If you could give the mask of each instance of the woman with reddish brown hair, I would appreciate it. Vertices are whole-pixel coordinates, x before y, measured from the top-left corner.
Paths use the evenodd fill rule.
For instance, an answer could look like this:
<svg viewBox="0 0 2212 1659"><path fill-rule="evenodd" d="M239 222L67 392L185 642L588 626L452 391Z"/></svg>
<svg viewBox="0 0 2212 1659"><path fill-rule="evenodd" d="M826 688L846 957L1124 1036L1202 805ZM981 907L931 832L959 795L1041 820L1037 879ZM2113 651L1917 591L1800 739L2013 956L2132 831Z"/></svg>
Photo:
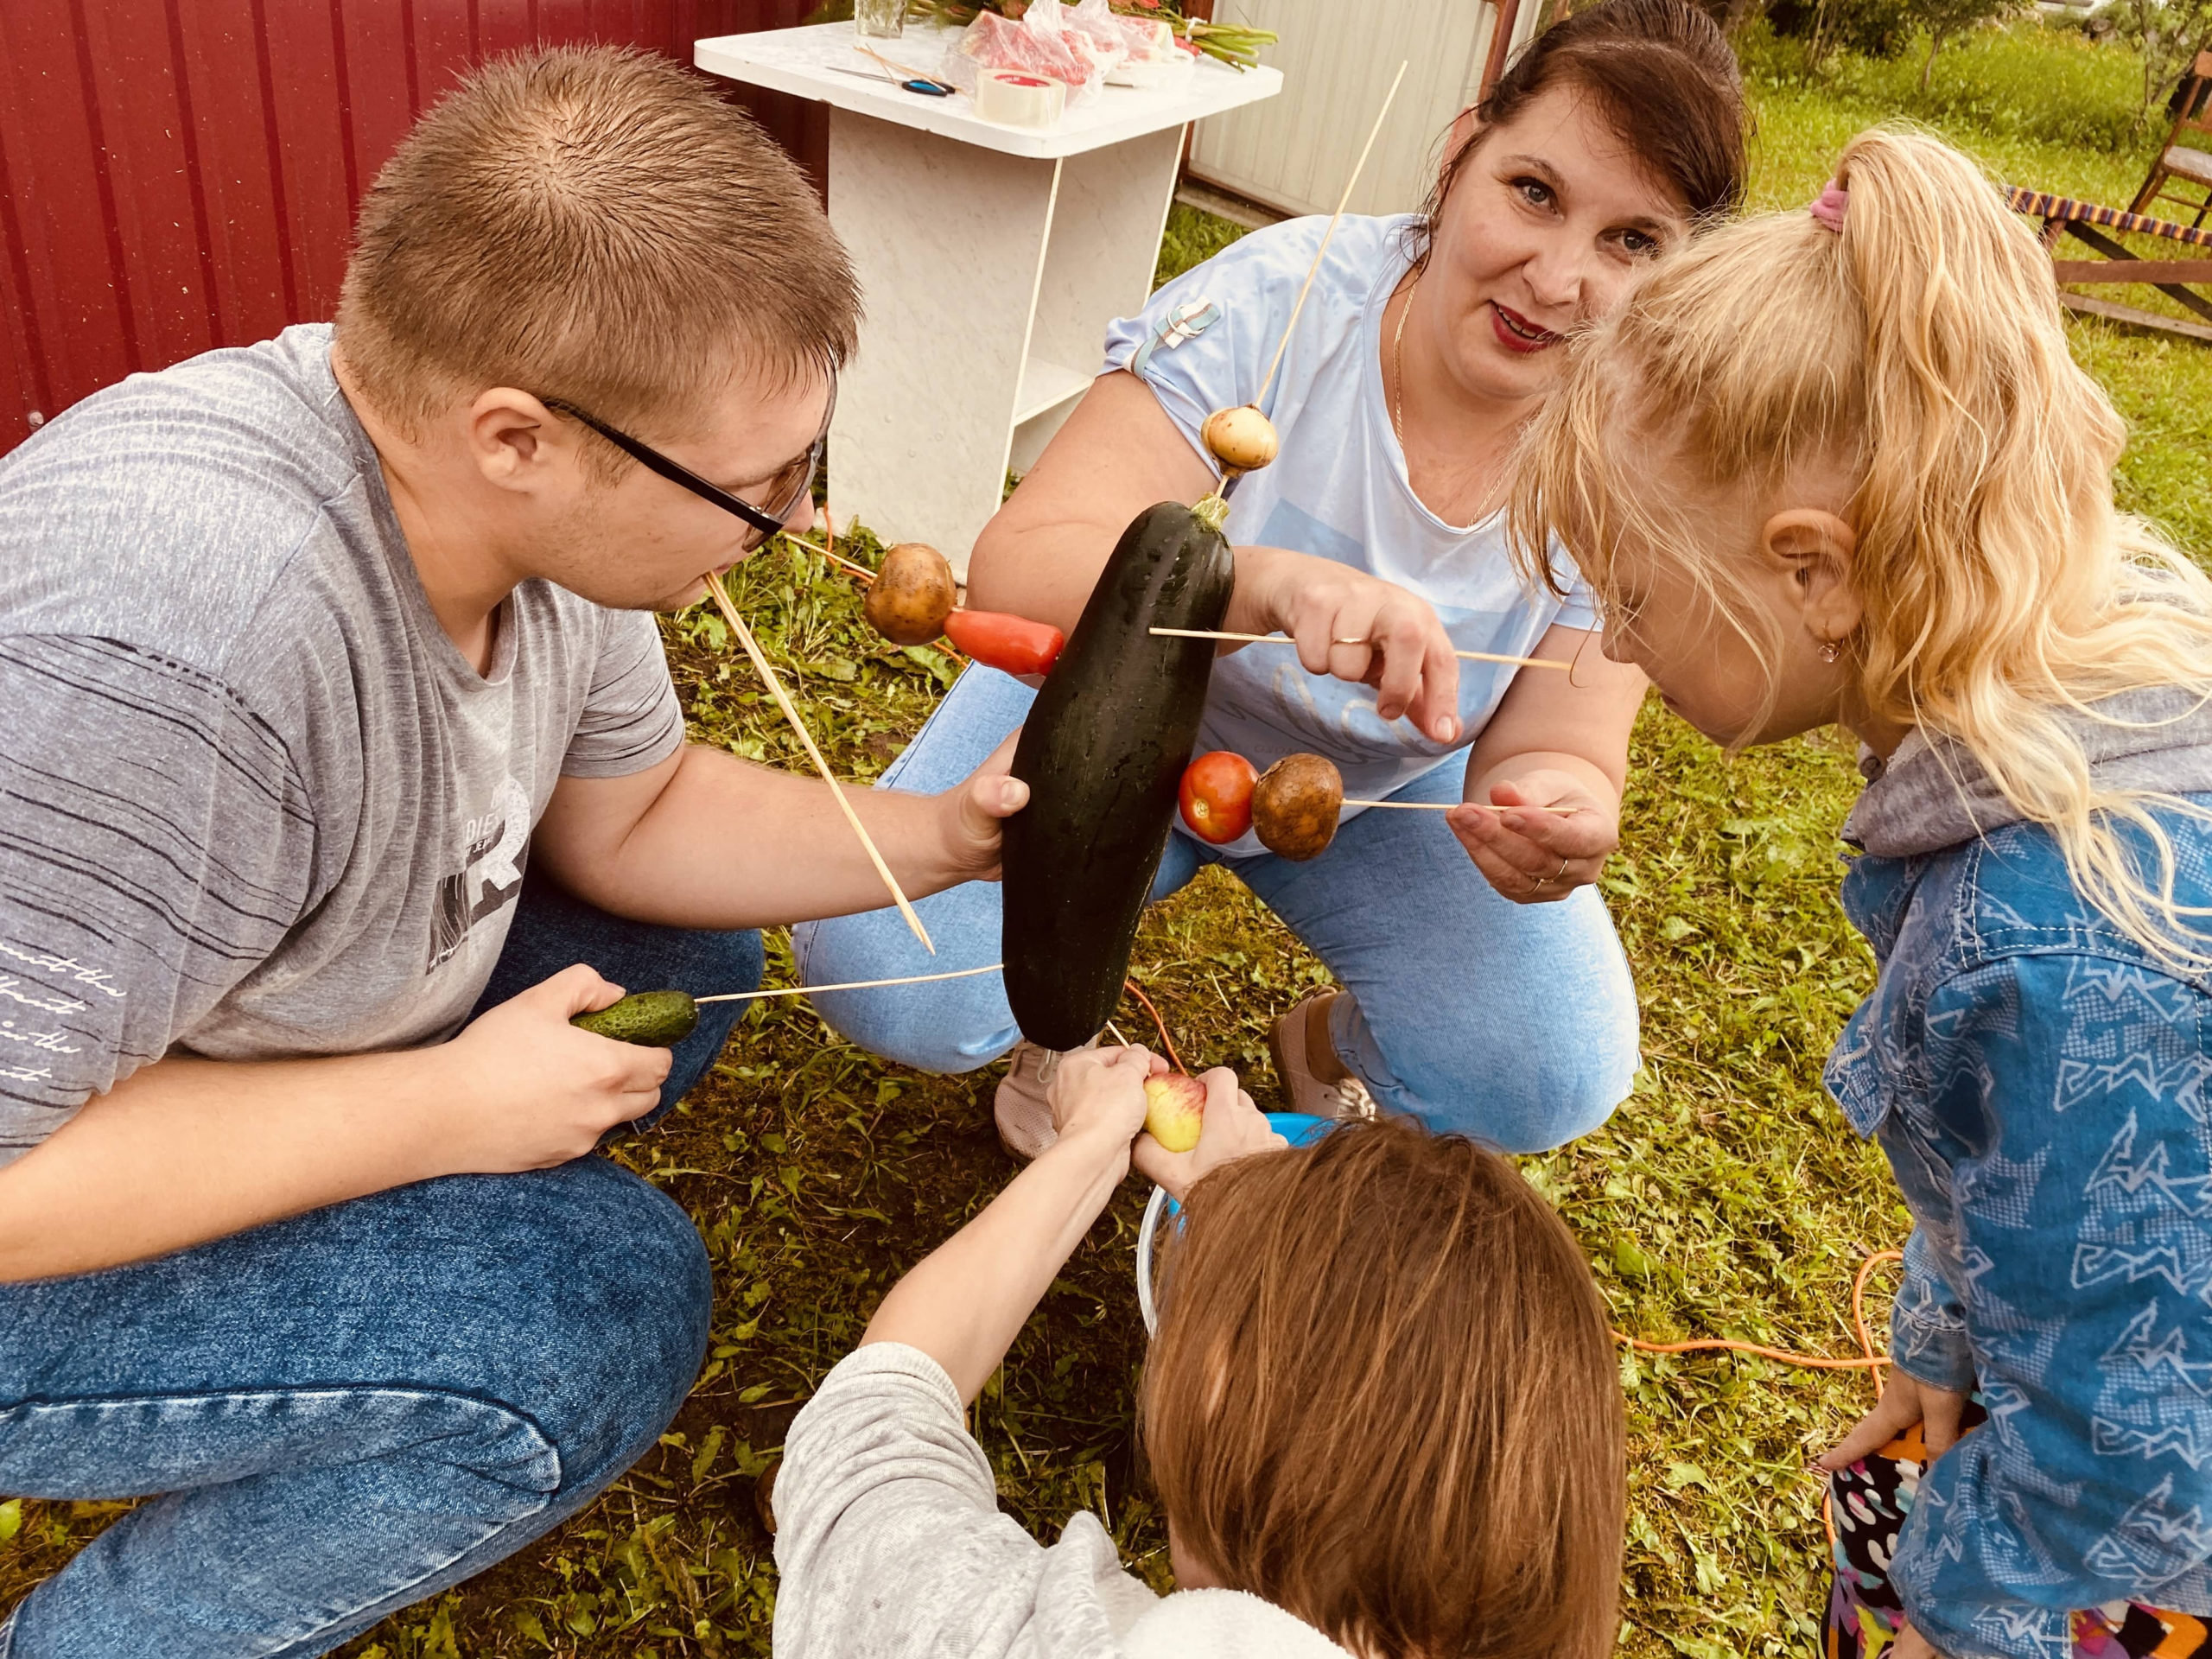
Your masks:
<svg viewBox="0 0 2212 1659"><path fill-rule="evenodd" d="M1123 527L1160 499L1198 500L1218 482L1198 429L1211 410L1258 401L1281 432L1280 458L1238 483L1226 525L1236 566L1226 629L1292 636L1298 649L1244 648L1217 662L1198 747L1239 753L1259 768L1296 751L1332 760L1351 798L1459 807L1454 811L1349 811L1331 847L1309 862L1279 858L1248 835L1222 846L1172 833L1153 892L1162 898L1217 862L1245 883L1325 963L1338 983L1282 1014L1273 1035L1277 1071L1292 1110L1335 1117L1379 1107L1518 1153L1554 1147L1599 1125L1626 1095L1638 1062L1635 989L1596 881L1617 838L1629 731L1645 689L1641 674L1603 659L1586 589L1531 588L1512 567L1502 515L1517 435L1554 385L1570 332L1615 308L1650 261L1737 204L1744 176L1744 109L1734 57L1712 19L1682 0L1603 0L1550 27L1445 137L1446 161L1423 212L1342 219L1303 218L1255 232L1170 283L1108 333L1096 381L973 549L972 602L1071 628ZM825 993L817 1004L835 1027L872 1052L936 1072L966 1072L1014 1051L995 1101L1000 1134L1017 1156L1033 1156L1048 1135L1045 1052L1022 1045L999 981L986 976L887 993ZM890 911L807 925L794 936L804 976L820 985L992 963L1003 953L1000 889L970 882L920 903L941 957L925 958ZM883 781L898 790L944 787L1025 719L1030 691L980 666L967 672ZM1573 674L1457 661L1455 649L1575 663Z"/></svg>
<svg viewBox="0 0 2212 1659"><path fill-rule="evenodd" d="M833 1370L791 1427L778 1481L776 1652L788 1659L921 1654L1084 1659L1249 1655L1274 1659L1604 1659L1614 1646L1625 1502L1624 1411L1601 1304L1580 1249L1559 1218L1503 1156L1389 1119L1344 1123L1308 1146L1286 1150L1226 1070L1212 1071L1198 1149L1170 1155L1143 1133L1146 1076L1163 1064L1129 1047L1071 1056L1050 1084L1055 1140L984 1211L892 1288L855 1352ZM1142 1446L1166 1516L1177 1592L1162 1599L1122 1567L1113 1540L1085 1510L1047 1548L998 1510L990 1466L962 1415L1133 1162L1185 1201L1161 1269L1162 1317L1141 1387Z"/></svg>

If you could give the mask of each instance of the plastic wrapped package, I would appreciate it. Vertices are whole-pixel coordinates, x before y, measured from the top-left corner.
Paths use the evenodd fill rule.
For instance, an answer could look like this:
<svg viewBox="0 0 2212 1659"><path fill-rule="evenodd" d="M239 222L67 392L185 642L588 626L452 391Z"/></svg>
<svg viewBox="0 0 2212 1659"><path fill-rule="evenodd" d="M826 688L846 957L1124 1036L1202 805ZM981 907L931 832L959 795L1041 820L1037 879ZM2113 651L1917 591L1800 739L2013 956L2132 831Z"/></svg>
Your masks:
<svg viewBox="0 0 2212 1659"><path fill-rule="evenodd" d="M1112 12L1108 0L1080 0L1065 14L1064 22L1068 32L1083 34L1106 49L1122 54L1107 75L1109 84L1154 89L1176 86L1189 79L1194 72L1195 55L1179 46L1172 29L1164 20L1132 18Z"/></svg>
<svg viewBox="0 0 2212 1659"><path fill-rule="evenodd" d="M1088 32L1062 27L1063 7L1054 0L1032 5L1020 21L1013 22L997 13L984 10L946 49L940 73L944 79L973 96L981 68L998 69L1061 82L1068 87L1067 104L1075 107L1097 96L1108 73L1123 55L1118 48L1109 49Z"/></svg>
<svg viewBox="0 0 2212 1659"><path fill-rule="evenodd" d="M1148 35L1141 25L1124 29L1124 20L1112 12L1108 0L1078 0L1074 5L1059 8L1064 33L1082 35L1104 52L1123 57L1148 50ZM1044 9L1045 0L1039 0L1038 10Z"/></svg>

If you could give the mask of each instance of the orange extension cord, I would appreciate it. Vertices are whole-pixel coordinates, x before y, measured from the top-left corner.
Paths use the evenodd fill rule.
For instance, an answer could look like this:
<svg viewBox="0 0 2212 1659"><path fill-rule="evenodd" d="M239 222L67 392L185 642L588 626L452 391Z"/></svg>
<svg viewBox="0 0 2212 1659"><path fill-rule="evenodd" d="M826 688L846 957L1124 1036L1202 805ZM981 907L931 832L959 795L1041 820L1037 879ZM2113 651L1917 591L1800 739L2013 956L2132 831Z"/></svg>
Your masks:
<svg viewBox="0 0 2212 1659"><path fill-rule="evenodd" d="M1612 1330L1613 1339L1636 1351L1662 1355L1716 1351L1744 1352L1797 1368L1827 1370L1868 1370L1878 1401L1882 1386L1881 1370L1891 1361L1877 1351L1865 1318L1864 1301L1866 1283L1871 1272L1882 1262L1903 1260L1901 1250L1889 1249L1869 1253L1855 1275L1852 1295L1853 1322L1865 1357L1855 1358L1834 1358L1807 1355L1735 1340L1709 1339L1664 1344L1648 1342Z"/></svg>
<svg viewBox="0 0 2212 1659"><path fill-rule="evenodd" d="M1125 989L1136 999L1150 1016L1156 1027L1171 1065L1179 1072L1186 1070L1176 1050L1164 1019L1142 988L1134 978L1125 978Z"/></svg>

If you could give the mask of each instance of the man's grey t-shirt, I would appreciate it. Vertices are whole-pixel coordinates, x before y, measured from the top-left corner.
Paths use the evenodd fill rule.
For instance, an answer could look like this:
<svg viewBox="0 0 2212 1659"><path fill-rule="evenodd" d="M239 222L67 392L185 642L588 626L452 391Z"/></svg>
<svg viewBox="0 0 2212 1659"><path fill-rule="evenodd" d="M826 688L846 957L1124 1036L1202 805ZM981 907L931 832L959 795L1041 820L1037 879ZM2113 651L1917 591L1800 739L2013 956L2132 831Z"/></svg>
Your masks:
<svg viewBox="0 0 2212 1659"><path fill-rule="evenodd" d="M659 763L681 744L683 721L651 614L609 611L543 581L523 583L501 607L491 670L480 676L440 629L404 544L374 452L331 373L327 326L302 326L252 348L219 351L108 389L71 410L0 462L0 1165L34 1147L93 1096L170 1051L231 1060L340 1054L433 1043L455 1032L486 983L511 920L529 836L559 776L621 776Z"/></svg>

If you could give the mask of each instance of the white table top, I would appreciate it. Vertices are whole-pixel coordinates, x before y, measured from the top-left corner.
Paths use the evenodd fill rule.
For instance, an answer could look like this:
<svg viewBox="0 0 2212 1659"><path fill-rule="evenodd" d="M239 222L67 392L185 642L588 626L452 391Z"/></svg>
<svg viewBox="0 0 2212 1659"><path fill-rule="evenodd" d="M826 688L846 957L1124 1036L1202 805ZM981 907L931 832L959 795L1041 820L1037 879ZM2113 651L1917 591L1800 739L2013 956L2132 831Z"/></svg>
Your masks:
<svg viewBox="0 0 2212 1659"><path fill-rule="evenodd" d="M854 48L859 39L849 22L697 40L694 63L710 73L776 90L1007 154L1047 159L1083 153L1263 99L1281 90L1281 72L1265 66L1241 72L1207 57L1198 60L1193 78L1177 91L1153 91L1107 86L1084 106L1069 109L1054 128L1043 130L1014 128L978 119L971 99L963 92L939 99L904 91L888 79L876 80L837 72L848 68L887 74ZM935 76L945 46L958 37L956 31L911 25L901 40L868 41L890 59L928 76Z"/></svg>

